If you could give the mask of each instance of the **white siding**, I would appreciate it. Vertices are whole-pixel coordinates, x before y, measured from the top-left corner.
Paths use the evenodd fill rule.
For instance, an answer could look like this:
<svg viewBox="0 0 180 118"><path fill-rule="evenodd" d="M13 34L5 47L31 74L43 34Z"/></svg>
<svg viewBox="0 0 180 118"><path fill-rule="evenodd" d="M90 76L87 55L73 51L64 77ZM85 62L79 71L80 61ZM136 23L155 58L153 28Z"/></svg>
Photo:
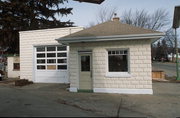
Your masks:
<svg viewBox="0 0 180 118"><path fill-rule="evenodd" d="M8 57L7 62L8 78L18 78L20 75L20 70L14 70L13 65L15 63L20 63L19 57L15 57L17 56L13 57Z"/></svg>
<svg viewBox="0 0 180 118"><path fill-rule="evenodd" d="M152 90L151 68L151 45L150 47L151 42L150 40L146 40L142 39L140 40L119 41L106 42L86 43L71 44L70 47L70 87L73 88L79 88L79 81L78 76L79 71L78 67L78 51L81 50L92 50L93 56L92 54L93 62L93 88L101 88L126 89L130 89L134 90L139 89L147 89ZM130 77L108 77L106 76L108 64L108 56L107 49L120 49L123 48L129 49L129 59Z"/></svg>
<svg viewBox="0 0 180 118"><path fill-rule="evenodd" d="M33 80L34 70L33 63L34 65L34 46L41 45L59 45L59 44L55 39L68 35L72 33L74 33L83 29L82 27L71 27L67 28L60 28L48 29L40 30L24 31L20 32L20 67L21 69L20 74L20 78L22 79L26 79Z"/></svg>

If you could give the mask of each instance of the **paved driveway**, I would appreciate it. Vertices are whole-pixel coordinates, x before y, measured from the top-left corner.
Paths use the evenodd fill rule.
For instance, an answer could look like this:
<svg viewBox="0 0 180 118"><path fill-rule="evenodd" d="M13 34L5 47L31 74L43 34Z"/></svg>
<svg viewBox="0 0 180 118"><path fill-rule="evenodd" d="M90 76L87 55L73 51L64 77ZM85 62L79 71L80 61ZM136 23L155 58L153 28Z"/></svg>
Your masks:
<svg viewBox="0 0 180 118"><path fill-rule="evenodd" d="M83 110L79 108L68 105L62 104L63 103L58 103L58 99L62 97L59 93L59 89L61 89L59 84L36 84L24 87L15 87L12 85L2 85L1 83L0 88L0 117L6 116L11 117L18 117L18 116L22 117L45 116L49 117L56 116L82 116L80 117L87 116L101 116L97 114L90 111Z"/></svg>
<svg viewBox="0 0 180 118"><path fill-rule="evenodd" d="M125 117L133 117L133 116L137 117L160 118L172 118L180 116L180 83L164 83L154 82L153 85L154 95L134 95L112 94L108 94L86 93L71 93L66 90L67 85L53 84L34 84L22 87L16 87L11 84L0 84L0 116L60 116L105 116L114 117L118 116Z"/></svg>

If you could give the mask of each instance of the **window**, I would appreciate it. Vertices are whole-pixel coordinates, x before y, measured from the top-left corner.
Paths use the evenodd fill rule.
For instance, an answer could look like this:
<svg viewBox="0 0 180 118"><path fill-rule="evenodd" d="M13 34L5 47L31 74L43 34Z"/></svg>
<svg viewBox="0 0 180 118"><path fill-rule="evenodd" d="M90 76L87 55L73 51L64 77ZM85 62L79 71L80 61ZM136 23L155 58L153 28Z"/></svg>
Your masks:
<svg viewBox="0 0 180 118"><path fill-rule="evenodd" d="M47 59L47 63L56 63L56 59Z"/></svg>
<svg viewBox="0 0 180 118"><path fill-rule="evenodd" d="M41 70L45 70L46 68L46 66L44 65L39 65L38 64L37 69Z"/></svg>
<svg viewBox="0 0 180 118"><path fill-rule="evenodd" d="M45 51L45 47L37 47L37 52L44 52Z"/></svg>
<svg viewBox="0 0 180 118"><path fill-rule="evenodd" d="M90 71L90 56L81 56L81 71Z"/></svg>
<svg viewBox="0 0 180 118"><path fill-rule="evenodd" d="M128 72L128 51L126 50L111 50L113 51L108 51L108 68L109 72Z"/></svg>
<svg viewBox="0 0 180 118"><path fill-rule="evenodd" d="M43 53L39 53L38 55L37 53L37 58L44 58L45 56L45 54Z"/></svg>
<svg viewBox="0 0 180 118"><path fill-rule="evenodd" d="M56 53L47 53L47 57L56 57Z"/></svg>
<svg viewBox="0 0 180 118"><path fill-rule="evenodd" d="M58 57L66 57L67 55L67 53L58 53Z"/></svg>
<svg viewBox="0 0 180 118"><path fill-rule="evenodd" d="M63 69L61 70L65 69L66 70L67 69L67 65L58 65L58 69Z"/></svg>
<svg viewBox="0 0 180 118"><path fill-rule="evenodd" d="M58 59L58 63L67 63L67 59Z"/></svg>
<svg viewBox="0 0 180 118"><path fill-rule="evenodd" d="M47 65L47 69L50 70L56 70L56 65Z"/></svg>
<svg viewBox="0 0 180 118"><path fill-rule="evenodd" d="M13 65L13 69L16 70L20 70L20 63L14 63Z"/></svg>
<svg viewBox="0 0 180 118"><path fill-rule="evenodd" d="M67 70L67 47L65 46L38 46L40 47L36 47L36 55L35 53L36 57L36 66L37 70L42 70L40 71L48 70L52 71L57 70Z"/></svg>
<svg viewBox="0 0 180 118"><path fill-rule="evenodd" d="M55 51L56 49L56 47L47 47L47 51Z"/></svg>
<svg viewBox="0 0 180 118"><path fill-rule="evenodd" d="M37 62L38 64L45 63L45 59L41 59L37 60Z"/></svg>
<svg viewBox="0 0 180 118"><path fill-rule="evenodd" d="M65 46L58 46L57 49L59 51L66 51L67 49L67 47Z"/></svg>

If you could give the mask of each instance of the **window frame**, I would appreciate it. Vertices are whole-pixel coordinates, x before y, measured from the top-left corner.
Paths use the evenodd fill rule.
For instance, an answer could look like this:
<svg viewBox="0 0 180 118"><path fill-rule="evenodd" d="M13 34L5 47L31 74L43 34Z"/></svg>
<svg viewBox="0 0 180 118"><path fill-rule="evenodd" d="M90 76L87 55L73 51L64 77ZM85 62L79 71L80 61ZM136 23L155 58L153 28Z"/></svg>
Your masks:
<svg viewBox="0 0 180 118"><path fill-rule="evenodd" d="M111 49L106 49L106 66L107 64L106 69L106 77L107 77L114 78L112 77L119 78L117 77L123 78L127 78L131 77L130 68L130 52L129 48L113 48ZM127 72L110 72L109 69L109 56L108 52L111 51L125 51L126 49L127 53Z"/></svg>
<svg viewBox="0 0 180 118"><path fill-rule="evenodd" d="M68 71L68 61L69 61L68 58L69 54L68 56L69 47L67 46L66 45L66 50L58 50L58 47L61 47L61 45L38 45L38 46L34 46L35 50L35 70L38 71ZM66 63L58 63L58 59L66 59L67 61ZM66 53L66 57L58 57L57 54L60 53ZM39 47L44 47L45 49L45 51L37 51L37 48ZM50 47L55 47L55 51L48 51L47 48ZM55 57L47 57L48 53L49 54L51 53L55 53ZM45 57L37 57L37 54L41 54L41 53L45 54ZM58 66L62 66L60 65L65 66L66 66L66 69L58 69ZM48 63L48 60L52 60L50 59L54 59L56 63ZM54 66L52 65L56 66L56 69L48 69L48 66ZM45 60L45 63L37 63L37 60ZM37 66L45 66L45 69L38 69ZM64 45L63 47L65 47Z"/></svg>

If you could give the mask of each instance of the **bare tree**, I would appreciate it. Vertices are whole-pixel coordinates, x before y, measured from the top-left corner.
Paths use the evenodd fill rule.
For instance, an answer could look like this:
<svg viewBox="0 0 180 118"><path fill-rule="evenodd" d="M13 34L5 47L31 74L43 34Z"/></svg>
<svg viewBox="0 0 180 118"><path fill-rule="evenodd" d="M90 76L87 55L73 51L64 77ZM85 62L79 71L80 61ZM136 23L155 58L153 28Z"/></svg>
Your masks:
<svg viewBox="0 0 180 118"><path fill-rule="evenodd" d="M175 36L174 32L172 28L171 28L166 31L166 35L165 35L164 39L167 40L167 43L169 47L175 47Z"/></svg>
<svg viewBox="0 0 180 118"><path fill-rule="evenodd" d="M169 48L168 53L171 53L172 55L172 61L175 61L174 55L175 53L175 34L173 29L171 28L167 30L164 38L162 39L165 40L166 40L168 48Z"/></svg>
<svg viewBox="0 0 180 118"><path fill-rule="evenodd" d="M149 13L148 11L144 10L136 10L134 11L130 9L123 12L121 18L121 22L132 25L143 28L156 30L160 30L164 28L168 25L170 20L169 17L169 13L164 9L158 9L153 12L154 13ZM96 22L92 22L88 25L91 26L95 26L93 25L98 24L111 20L113 17L114 13L117 13L117 9L116 7L110 8L105 7L101 7L97 12L96 17Z"/></svg>
<svg viewBox="0 0 180 118"><path fill-rule="evenodd" d="M97 22L98 24L111 20L114 14L115 12L116 14L117 8L115 7L111 8L103 7L99 9L96 15L97 19Z"/></svg>
<svg viewBox="0 0 180 118"><path fill-rule="evenodd" d="M169 14L166 10L162 9L159 9L155 10L155 12L151 14L144 10L137 10L134 12L133 13L131 9L127 11L124 11L121 17L122 22L125 23L133 25L139 27L150 29L156 30L160 30L168 25L169 21Z"/></svg>
<svg viewBox="0 0 180 118"><path fill-rule="evenodd" d="M96 17L96 21L94 22L95 21L90 22L88 26L86 27L91 27L97 24L104 23L102 22L110 21L113 17L113 15L117 12L117 8L116 7L110 8L105 7L101 7L101 8L97 10Z"/></svg>
<svg viewBox="0 0 180 118"><path fill-rule="evenodd" d="M169 13L166 10L162 9L158 9L154 11L154 12L150 14L150 13L144 10L140 10L132 11L130 8L130 10L123 12L122 16L121 17L121 22L132 25L143 28L155 30L161 30L165 28L165 27L169 25L169 21L170 21L169 17ZM162 40L158 43L153 44L151 45L152 49L151 52L153 60L155 57L156 59L161 57L166 58L167 58L168 51L169 52L173 52L174 40L171 36L170 33L172 32L168 31L166 33L166 38L160 39ZM166 42L169 46L170 44L170 47L166 45ZM162 44L160 43L161 41L162 43ZM157 45L159 44L160 46Z"/></svg>
<svg viewBox="0 0 180 118"><path fill-rule="evenodd" d="M139 11L137 10L134 12L133 13L131 9L127 11L124 11L121 18L121 20L122 22L128 24L140 27L147 27L148 21L150 18L147 12L148 11L143 10Z"/></svg>
<svg viewBox="0 0 180 118"><path fill-rule="evenodd" d="M151 16L150 18L149 27L148 26L149 29L160 30L165 27L170 23L169 16L169 14L166 10L162 9L157 9Z"/></svg>

